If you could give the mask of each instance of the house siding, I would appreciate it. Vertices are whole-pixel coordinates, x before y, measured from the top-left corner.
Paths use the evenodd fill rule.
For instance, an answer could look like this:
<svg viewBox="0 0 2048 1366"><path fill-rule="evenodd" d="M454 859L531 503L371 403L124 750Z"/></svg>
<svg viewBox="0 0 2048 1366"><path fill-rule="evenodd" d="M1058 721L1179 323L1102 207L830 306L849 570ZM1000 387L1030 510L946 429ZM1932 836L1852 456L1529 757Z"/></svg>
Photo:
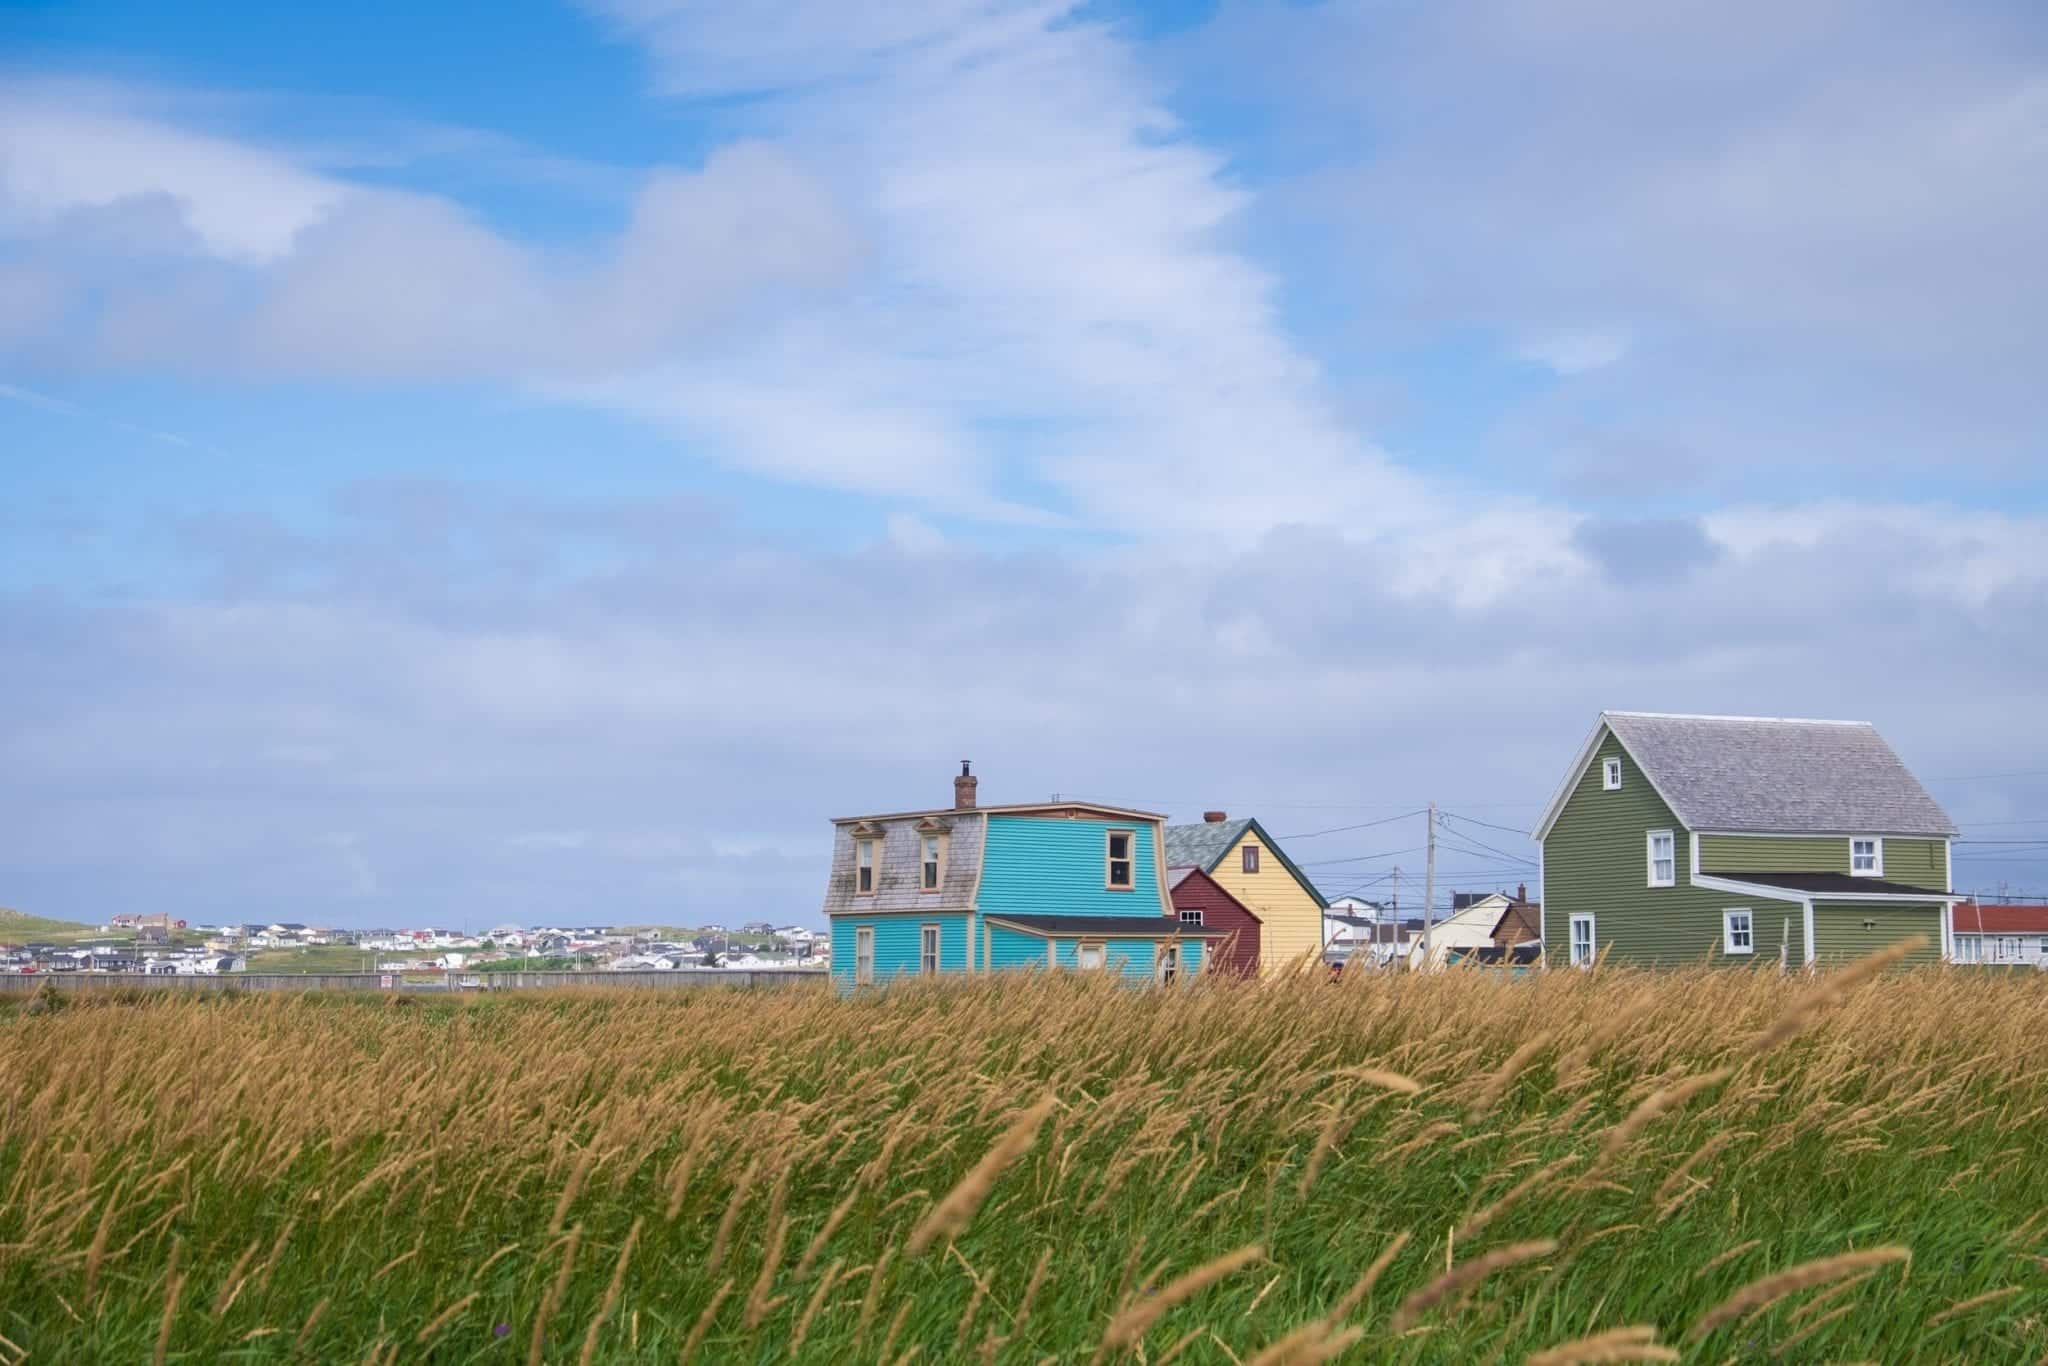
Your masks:
<svg viewBox="0 0 2048 1366"><path fill-rule="evenodd" d="M1816 902L1814 913L1818 965L1825 966L1860 958L1917 934L1927 936L1929 942L1903 960L1910 966L1931 966L1940 960L1941 914L1940 904L1864 903Z"/></svg>
<svg viewBox="0 0 2048 1366"><path fill-rule="evenodd" d="M1250 827L1209 872L1216 882L1260 918L1259 958L1261 974L1268 976L1295 969L1305 960L1319 967L1323 946L1323 908L1288 871L1272 842ZM1261 848L1258 873L1244 873L1242 849L1248 844Z"/></svg>
<svg viewBox="0 0 2048 1366"><path fill-rule="evenodd" d="M947 973L965 972L968 962L968 916L961 914L850 914L832 917L832 952L831 973L835 986L848 991L855 985L856 931L864 926L875 929L875 985L883 985L891 981L920 974L921 928L932 923L940 927L940 972Z"/></svg>
<svg viewBox="0 0 2048 1366"><path fill-rule="evenodd" d="M998 926L984 926L988 944L988 964L992 971L1031 968L1045 968L1050 966L1046 939Z"/></svg>
<svg viewBox="0 0 2048 1366"><path fill-rule="evenodd" d="M977 908L985 916L1011 914L1074 914L1165 917L1170 911L1158 865L1159 833L1157 821L990 815L988 819ZM1133 831L1134 887L1127 891L1113 891L1104 886L1106 838L1110 830Z"/></svg>
<svg viewBox="0 0 2048 1366"><path fill-rule="evenodd" d="M1204 928L1224 930L1234 936L1231 940L1217 942L1211 969L1243 978L1257 973L1260 959L1262 935L1262 924L1211 877L1198 869L1188 874L1170 893L1177 917L1181 910L1190 909L1202 911Z"/></svg>
<svg viewBox="0 0 2048 1366"><path fill-rule="evenodd" d="M1700 836L1700 857L1702 873L1729 874L1744 872L1851 873L1849 835L1785 837L1710 834ZM1883 876L1887 880L1930 889L1947 890L1944 843L1941 839L1883 837Z"/></svg>
<svg viewBox="0 0 2048 1366"><path fill-rule="evenodd" d="M1689 834L1611 733L1607 733L1587 763L1543 843L1545 960L1553 968L1569 965L1569 921L1575 913L1595 916L1596 949L1611 963L1645 966L1674 966L1702 962L1777 962L1782 939L1789 966L1805 962L1803 906L1799 901L1764 898L1689 886ZM1754 918L1756 951L1752 958L1721 958L1724 909L1749 908ZM1667 829L1674 834L1676 886L1648 887L1646 834ZM1620 790L1604 791L1601 782L1602 760L1619 755L1624 763Z"/></svg>

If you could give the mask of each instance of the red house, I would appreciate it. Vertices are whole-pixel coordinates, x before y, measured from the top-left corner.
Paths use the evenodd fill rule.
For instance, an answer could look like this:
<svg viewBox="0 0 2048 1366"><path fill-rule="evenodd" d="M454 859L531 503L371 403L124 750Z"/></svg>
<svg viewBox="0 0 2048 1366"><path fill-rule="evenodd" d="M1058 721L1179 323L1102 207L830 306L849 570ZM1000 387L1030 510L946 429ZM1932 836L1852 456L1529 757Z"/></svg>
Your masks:
<svg viewBox="0 0 2048 1366"><path fill-rule="evenodd" d="M1205 970L1248 978L1256 975L1259 963L1261 922L1253 912L1197 865L1169 867L1167 874L1172 903L1181 922L1229 932L1231 939L1213 944Z"/></svg>

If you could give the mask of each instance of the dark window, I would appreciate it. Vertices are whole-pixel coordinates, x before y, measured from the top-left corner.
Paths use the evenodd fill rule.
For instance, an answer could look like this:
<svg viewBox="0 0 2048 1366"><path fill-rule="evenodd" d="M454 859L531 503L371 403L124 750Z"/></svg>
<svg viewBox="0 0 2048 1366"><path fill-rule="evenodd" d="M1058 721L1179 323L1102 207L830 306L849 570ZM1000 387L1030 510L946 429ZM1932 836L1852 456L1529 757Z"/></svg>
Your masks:
<svg viewBox="0 0 2048 1366"><path fill-rule="evenodd" d="M1203 925L1203 912L1198 908L1192 909L1183 909L1179 911L1179 919L1181 923L1197 926Z"/></svg>
<svg viewBox="0 0 2048 1366"><path fill-rule="evenodd" d="M1245 845L1241 851L1243 872L1247 874L1257 874L1260 866L1260 849L1253 845Z"/></svg>
<svg viewBox="0 0 2048 1366"><path fill-rule="evenodd" d="M1132 853L1132 834L1127 831L1110 831L1107 837L1107 886L1114 889L1130 889L1134 884Z"/></svg>

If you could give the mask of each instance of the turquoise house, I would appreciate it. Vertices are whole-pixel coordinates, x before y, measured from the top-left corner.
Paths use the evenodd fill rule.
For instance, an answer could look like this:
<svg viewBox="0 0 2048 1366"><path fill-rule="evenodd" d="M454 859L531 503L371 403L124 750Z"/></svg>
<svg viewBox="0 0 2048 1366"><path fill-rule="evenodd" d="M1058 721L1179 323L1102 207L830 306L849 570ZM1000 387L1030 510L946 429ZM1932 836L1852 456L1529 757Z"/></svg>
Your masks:
<svg viewBox="0 0 2048 1366"><path fill-rule="evenodd" d="M832 929L832 976L842 991L914 977L1034 969L1112 972L1138 983L1181 985L1201 972L1207 945L1227 933L1184 918L1172 906L1163 859L1163 815L1075 801L979 808L976 799L978 780L964 761L948 808L835 819L832 862L824 908Z"/></svg>

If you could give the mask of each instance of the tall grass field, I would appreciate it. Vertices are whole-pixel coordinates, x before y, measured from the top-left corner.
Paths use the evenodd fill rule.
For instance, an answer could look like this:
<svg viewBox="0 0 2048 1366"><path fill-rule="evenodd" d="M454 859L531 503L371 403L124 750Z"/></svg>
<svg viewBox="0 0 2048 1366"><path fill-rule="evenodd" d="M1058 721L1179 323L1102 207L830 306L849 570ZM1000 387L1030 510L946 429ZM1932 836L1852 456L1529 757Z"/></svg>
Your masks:
<svg viewBox="0 0 2048 1366"><path fill-rule="evenodd" d="M2048 1354L2048 981L2039 974L1893 970L1880 960L1812 979L1766 971L1453 973L1138 991L1107 981L1048 974L916 985L849 1000L817 991L534 994L434 1001L313 995L38 999L0 1014L0 1362L298 1361L575 1362L1212 1362L2036 1361Z"/></svg>

